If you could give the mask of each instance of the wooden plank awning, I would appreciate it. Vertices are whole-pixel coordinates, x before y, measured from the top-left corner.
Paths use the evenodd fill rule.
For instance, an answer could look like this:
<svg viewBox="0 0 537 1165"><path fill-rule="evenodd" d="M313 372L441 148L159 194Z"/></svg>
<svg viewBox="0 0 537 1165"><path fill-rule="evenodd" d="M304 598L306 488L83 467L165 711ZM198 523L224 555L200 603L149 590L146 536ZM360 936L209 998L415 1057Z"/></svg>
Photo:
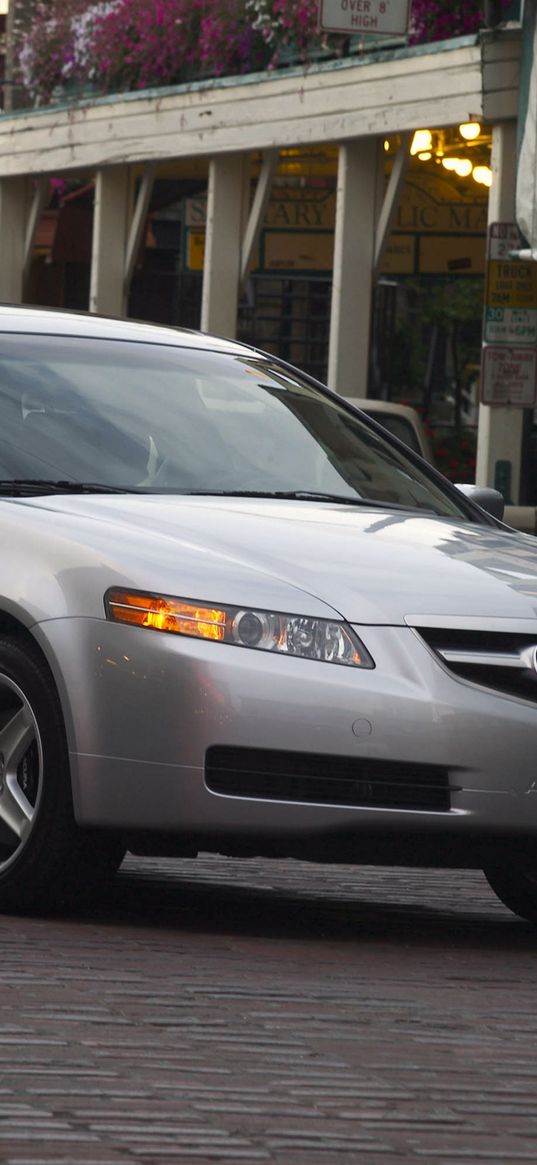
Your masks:
<svg viewBox="0 0 537 1165"><path fill-rule="evenodd" d="M59 174L75 170L86 172L108 165L160 162L174 158L212 157L230 151L249 151L349 141L356 138L408 132L417 127L453 125L474 117L490 122L517 117L520 49L520 30L514 29L367 56L340 60L285 71L219 79L180 86L95 99L90 102L20 111L0 116L0 174L7 177L25 174Z"/></svg>

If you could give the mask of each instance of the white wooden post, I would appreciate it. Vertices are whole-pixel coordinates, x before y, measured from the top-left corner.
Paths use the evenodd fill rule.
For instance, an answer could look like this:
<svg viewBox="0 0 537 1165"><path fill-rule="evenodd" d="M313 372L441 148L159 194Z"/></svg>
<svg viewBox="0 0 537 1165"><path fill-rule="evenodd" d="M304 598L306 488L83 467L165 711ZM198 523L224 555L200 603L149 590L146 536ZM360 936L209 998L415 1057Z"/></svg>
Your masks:
<svg viewBox="0 0 537 1165"><path fill-rule="evenodd" d="M131 205L131 189L128 166L111 166L99 171L96 176L90 290L90 311L107 315L120 316L125 314L125 268Z"/></svg>
<svg viewBox="0 0 537 1165"><path fill-rule="evenodd" d="M2 254L0 266L0 302L17 304L23 302L23 292L26 238L28 222L29 184L26 176L0 178L0 234Z"/></svg>
<svg viewBox="0 0 537 1165"><path fill-rule="evenodd" d="M378 138L356 140L341 146L339 151L329 351L328 382L331 388L345 395L366 397L367 391L372 295L372 276L374 263L377 213Z"/></svg>
<svg viewBox="0 0 537 1165"><path fill-rule="evenodd" d="M511 464L511 496L505 500L515 505L519 502L522 441L524 409L517 407L508 407L479 405L476 480L480 486L495 486L497 482L497 467L500 460ZM493 175L493 182L490 190L488 216L489 223L502 221L515 222L516 148L516 121L506 121L493 127L491 164Z"/></svg>
<svg viewBox="0 0 537 1165"><path fill-rule="evenodd" d="M236 334L238 301L241 270L241 256L246 206L246 192L245 171L248 155L234 153L214 158L210 161L208 193L206 234L202 297L201 330L233 339Z"/></svg>

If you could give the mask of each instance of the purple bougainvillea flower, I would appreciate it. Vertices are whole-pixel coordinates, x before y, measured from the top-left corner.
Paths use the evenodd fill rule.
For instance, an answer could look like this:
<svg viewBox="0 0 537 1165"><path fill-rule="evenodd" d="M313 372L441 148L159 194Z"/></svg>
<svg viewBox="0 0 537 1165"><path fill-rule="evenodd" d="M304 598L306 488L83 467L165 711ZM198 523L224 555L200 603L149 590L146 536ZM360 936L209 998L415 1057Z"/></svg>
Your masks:
<svg viewBox="0 0 537 1165"><path fill-rule="evenodd" d="M20 80L38 104L49 102L66 82L91 83L102 93L177 83L198 76L221 76L279 66L291 50L294 58L307 62L313 50L328 42L325 33L321 39L318 27L318 0L134 0L49 0L36 6L31 29L21 40L18 58ZM475 32L483 23L483 0L413 0L410 43L421 43ZM340 51L344 38L333 36L328 39L335 51Z"/></svg>

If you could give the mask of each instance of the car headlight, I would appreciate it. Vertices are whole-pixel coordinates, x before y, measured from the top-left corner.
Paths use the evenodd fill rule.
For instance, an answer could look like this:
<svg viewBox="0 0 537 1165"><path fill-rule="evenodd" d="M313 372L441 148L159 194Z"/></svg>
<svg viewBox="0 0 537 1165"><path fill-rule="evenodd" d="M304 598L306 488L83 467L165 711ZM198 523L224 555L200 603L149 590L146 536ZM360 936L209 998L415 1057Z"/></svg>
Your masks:
<svg viewBox="0 0 537 1165"><path fill-rule="evenodd" d="M361 668L374 668L374 663L364 646L352 630L343 622L241 607L215 606L184 599L112 588L105 595L106 613L108 620L190 637L216 641L239 646Z"/></svg>

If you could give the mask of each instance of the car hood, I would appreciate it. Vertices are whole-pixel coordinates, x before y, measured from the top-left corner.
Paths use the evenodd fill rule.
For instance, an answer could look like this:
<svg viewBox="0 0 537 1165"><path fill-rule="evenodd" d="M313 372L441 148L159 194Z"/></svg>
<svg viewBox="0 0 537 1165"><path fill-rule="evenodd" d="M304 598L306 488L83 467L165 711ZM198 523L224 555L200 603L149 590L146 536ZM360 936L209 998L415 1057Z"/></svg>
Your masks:
<svg viewBox="0 0 537 1165"><path fill-rule="evenodd" d="M535 619L537 612L537 543L530 537L496 527L454 521L425 514L298 501L142 495L57 495L9 502L9 509L47 526L54 538L91 549L98 557L103 581L116 586L120 578L127 585L225 603L281 606L292 602L297 611L298 591L317 600L353 623L397 624L424 615ZM301 608L304 613L313 613L311 602Z"/></svg>

